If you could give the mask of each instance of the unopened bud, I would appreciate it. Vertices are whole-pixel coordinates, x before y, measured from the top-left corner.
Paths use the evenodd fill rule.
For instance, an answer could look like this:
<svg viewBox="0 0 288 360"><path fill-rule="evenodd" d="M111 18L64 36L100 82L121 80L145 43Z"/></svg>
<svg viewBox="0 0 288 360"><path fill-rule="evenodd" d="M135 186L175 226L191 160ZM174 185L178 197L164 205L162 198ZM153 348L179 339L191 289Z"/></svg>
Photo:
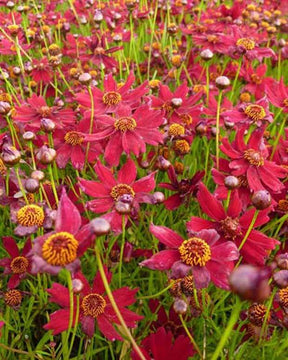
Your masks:
<svg viewBox="0 0 288 360"><path fill-rule="evenodd" d="M46 146L42 146L38 152L36 156L37 159L43 164L49 164L53 162L55 160L56 156L56 152L53 148L49 148Z"/></svg>
<svg viewBox="0 0 288 360"><path fill-rule="evenodd" d="M31 174L31 178L39 181L39 182L43 180L44 180L45 176L45 173L42 171L38 170L34 170Z"/></svg>
<svg viewBox="0 0 288 360"><path fill-rule="evenodd" d="M207 61L211 60L214 54L213 53L210 49L206 49L202 51L201 51L200 55L203 60Z"/></svg>
<svg viewBox="0 0 288 360"><path fill-rule="evenodd" d="M239 181L237 177L233 176L227 176L226 178L225 176L224 183L225 187L230 190L237 188L239 185Z"/></svg>
<svg viewBox="0 0 288 360"><path fill-rule="evenodd" d="M225 76L220 76L216 78L215 83L217 88L221 90L228 88L230 85L230 80Z"/></svg>
<svg viewBox="0 0 288 360"><path fill-rule="evenodd" d="M5 165L10 166L12 166L20 162L21 156L20 152L13 146L9 145L4 145L6 146L3 146L1 157Z"/></svg>
<svg viewBox="0 0 288 360"><path fill-rule="evenodd" d="M39 186L39 181L35 179L31 178L29 179L27 179L25 183L25 189L30 193L34 193L38 191L40 184Z"/></svg>
<svg viewBox="0 0 288 360"><path fill-rule="evenodd" d="M56 126L55 122L52 120L48 118L43 118L40 120L41 128L41 129L47 133L49 133L53 132Z"/></svg>
<svg viewBox="0 0 288 360"><path fill-rule="evenodd" d="M110 229L111 229L110 224L106 219L102 218L94 218L90 223L90 228L93 233L97 236L105 235L105 234L109 233Z"/></svg>
<svg viewBox="0 0 288 360"><path fill-rule="evenodd" d="M268 208L271 204L271 197L270 193L266 190L259 190L254 193L251 200L252 200L252 203L257 210L262 210Z"/></svg>
<svg viewBox="0 0 288 360"><path fill-rule="evenodd" d="M187 311L188 306L186 302L182 299L178 299L178 297L174 302L173 307L174 311L178 314L182 314L181 315L186 313Z"/></svg>
<svg viewBox="0 0 288 360"><path fill-rule="evenodd" d="M121 201L117 201L115 205L115 208L117 212L124 215L125 214L129 214L131 211L131 207L129 203L125 203Z"/></svg>

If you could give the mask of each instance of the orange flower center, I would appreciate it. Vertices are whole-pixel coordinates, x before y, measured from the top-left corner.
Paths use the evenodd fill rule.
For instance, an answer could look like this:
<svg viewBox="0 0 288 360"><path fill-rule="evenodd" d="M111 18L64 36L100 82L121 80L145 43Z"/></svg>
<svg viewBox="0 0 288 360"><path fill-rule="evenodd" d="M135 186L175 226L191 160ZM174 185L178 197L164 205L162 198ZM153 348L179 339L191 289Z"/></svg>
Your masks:
<svg viewBox="0 0 288 360"><path fill-rule="evenodd" d="M84 138L79 132L75 131L71 131L67 133L66 133L64 137L65 142L73 146L79 145L83 142Z"/></svg>
<svg viewBox="0 0 288 360"><path fill-rule="evenodd" d="M56 266L64 266L73 262L77 257L78 242L73 235L67 232L59 232L52 235L46 239L43 245L42 250L42 255L45 260L51 265Z"/></svg>
<svg viewBox="0 0 288 360"><path fill-rule="evenodd" d="M244 152L244 158L252 165L259 167L264 165L264 159L260 152L253 149L249 149Z"/></svg>
<svg viewBox="0 0 288 360"><path fill-rule="evenodd" d="M179 248L180 257L183 262L188 265L193 266L197 266L197 265L202 267L206 265L206 264L211 258L211 250L209 245L203 240L199 238L195 237L194 237L184 241L183 242Z"/></svg>
<svg viewBox="0 0 288 360"><path fill-rule="evenodd" d="M110 196L115 200L113 201L118 201L120 197L126 194L131 195L134 199L135 194L134 190L129 185L125 184L118 184L113 187L110 193Z"/></svg>
<svg viewBox="0 0 288 360"><path fill-rule="evenodd" d="M29 263L28 259L22 256L17 256L19 257L15 257L11 262L10 267L13 273L16 274L22 274L26 272L28 268L29 264Z"/></svg>
<svg viewBox="0 0 288 360"><path fill-rule="evenodd" d="M283 100L283 105L288 107L288 98L287 98Z"/></svg>
<svg viewBox="0 0 288 360"><path fill-rule="evenodd" d="M51 108L47 106L42 106L39 110L40 115L44 118L49 118L51 115Z"/></svg>
<svg viewBox="0 0 288 360"><path fill-rule="evenodd" d="M6 171L7 169L2 159L0 159L0 173L3 177L4 176L6 175Z"/></svg>
<svg viewBox="0 0 288 360"><path fill-rule="evenodd" d="M208 35L207 38L208 42L211 43L215 44L218 43L218 37L215 35Z"/></svg>
<svg viewBox="0 0 288 360"><path fill-rule="evenodd" d="M261 327L263 325L267 310L267 308L262 304L252 304L248 310L248 317L250 321L253 325ZM269 313L267 320L268 323L270 319L270 315Z"/></svg>
<svg viewBox="0 0 288 360"><path fill-rule="evenodd" d="M97 318L100 314L104 313L104 310L106 306L106 301L101 295L94 293L91 294L87 295L83 298L81 306L84 314L84 316L90 316L94 318Z"/></svg>
<svg viewBox="0 0 288 360"><path fill-rule="evenodd" d="M288 287L284 288L279 290L279 300L281 301L279 301L281 306L286 308L287 306L288 308Z"/></svg>
<svg viewBox="0 0 288 360"><path fill-rule="evenodd" d="M252 74L251 77L252 82L256 84L257 84L257 85L262 83L262 79L256 74Z"/></svg>
<svg viewBox="0 0 288 360"><path fill-rule="evenodd" d="M8 290L4 295L4 300L6 304L7 305L11 307L15 307L20 305L22 300L22 296L21 292L15 289L10 289L12 290Z"/></svg>
<svg viewBox="0 0 288 360"><path fill-rule="evenodd" d="M239 227L239 219L237 218L226 217L226 219L222 220L221 221L221 230L223 231L225 239L226 238L231 238L234 240L236 236L241 235L241 233Z"/></svg>
<svg viewBox="0 0 288 360"><path fill-rule="evenodd" d="M180 155L184 155L190 152L190 147L189 143L185 140L184 139L182 140L178 140L174 142L174 146L173 146L176 153L178 153Z"/></svg>
<svg viewBox="0 0 288 360"><path fill-rule="evenodd" d="M94 55L101 55L105 54L105 49L101 47L96 47L94 51Z"/></svg>
<svg viewBox="0 0 288 360"><path fill-rule="evenodd" d="M244 112L248 117L254 121L262 120L266 115L266 113L263 107L259 105L251 104L253 105L249 105L245 108Z"/></svg>
<svg viewBox="0 0 288 360"><path fill-rule="evenodd" d="M121 117L115 121L114 126L116 129L121 131L124 132L128 130L132 131L136 128L137 124L135 120L131 117Z"/></svg>
<svg viewBox="0 0 288 360"><path fill-rule="evenodd" d="M243 47L247 50L253 50L255 46L255 42L251 39L247 38L241 38L237 40L236 45L239 46Z"/></svg>
<svg viewBox="0 0 288 360"><path fill-rule="evenodd" d="M278 205L278 209L282 211L287 212L288 210L288 200L284 199L280 200L279 199Z"/></svg>
<svg viewBox="0 0 288 360"><path fill-rule="evenodd" d="M107 92L104 94L102 99L104 104L107 105L111 106L112 105L117 105L122 99L121 95L117 92L113 91L109 92Z"/></svg>
<svg viewBox="0 0 288 360"><path fill-rule="evenodd" d="M43 208L37 205L31 204L32 205L27 205L19 209L16 216L17 216L17 220L20 225L29 227L32 226L42 226L44 222L45 217Z"/></svg>
<svg viewBox="0 0 288 360"><path fill-rule="evenodd" d="M180 117L181 121L186 125L188 125L192 124L193 120L191 115L187 114L181 114Z"/></svg>

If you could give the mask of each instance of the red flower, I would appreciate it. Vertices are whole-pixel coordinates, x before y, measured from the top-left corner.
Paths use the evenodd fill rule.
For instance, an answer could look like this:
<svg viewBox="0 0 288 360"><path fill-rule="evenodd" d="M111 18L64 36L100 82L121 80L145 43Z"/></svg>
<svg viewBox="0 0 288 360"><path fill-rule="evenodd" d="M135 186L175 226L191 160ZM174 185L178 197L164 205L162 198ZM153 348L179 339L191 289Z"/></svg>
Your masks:
<svg viewBox="0 0 288 360"><path fill-rule="evenodd" d="M81 282L83 287L80 293L79 320L82 326L82 331L89 337L93 337L95 330L95 320L99 329L107 339L111 341L118 340L122 340L122 338L114 328L112 324L120 324L108 297L104 295L105 289L99 272L94 279L92 288L83 274L79 272L73 277ZM68 329L70 313L70 309L69 290L61 284L53 283L52 287L46 291L51 295L50 301L59 304L63 309L58 310L51 314L49 322L43 327L47 330L53 330L53 335L56 335ZM113 291L113 295L122 316L127 326L132 328L136 326L136 322L144 318L125 307L131 305L136 301L135 295L139 289L132 290L127 287L123 287ZM74 303L73 326L75 326L76 310L76 297L74 294ZM106 275L110 283L112 274L106 270Z"/></svg>
<svg viewBox="0 0 288 360"><path fill-rule="evenodd" d="M55 106L49 107L46 103L45 99L41 96L38 96L34 93L31 98L27 99L28 104L24 104L15 107L16 111L16 115L14 117L14 121L26 124L33 128L40 128L41 123L41 119L45 118L49 118L55 122L56 127L60 128L74 123L76 118L75 114L73 110L68 108L64 109Z"/></svg>
<svg viewBox="0 0 288 360"><path fill-rule="evenodd" d="M90 244L92 234L90 231L89 225L86 225L81 228L81 217L77 208L68 197L64 189L63 190L56 215L55 230L35 239L32 251L32 273L47 272L51 274L58 274L60 270L64 267L73 272L77 271L80 267L80 262L79 258L85 251Z"/></svg>
<svg viewBox="0 0 288 360"><path fill-rule="evenodd" d="M85 141L94 141L106 139L109 139L105 149L104 157L108 164L117 166L123 151L127 154L133 154L138 157L140 153L144 153L146 150L146 143L156 146L160 143L162 143L163 135L159 132L158 127L162 124L163 119L160 115L160 111L150 110L148 105L139 106L133 114L129 106L119 106L115 117L105 116L101 116L97 117L98 123L104 129L95 134L89 135L85 135Z"/></svg>
<svg viewBox="0 0 288 360"><path fill-rule="evenodd" d="M103 216L105 218L110 222L112 230L116 232L121 232L122 226L122 218L123 214L119 213L116 206L119 202L124 203L129 205L131 211L131 215L137 216L139 207L139 203L153 203L152 195L147 194L155 188L154 172L136 181L135 182L137 171L134 162L129 158L119 171L117 180L115 179L111 170L102 165L100 161L97 162L94 168L99 178L100 182L79 179L79 183L82 190L87 194L95 198L87 203L88 209L96 213L103 213L107 211L112 210L111 212ZM127 222L127 215L125 215L126 220Z"/></svg>
<svg viewBox="0 0 288 360"><path fill-rule="evenodd" d="M260 128L256 129L251 135L247 144L245 143L243 138L245 130L242 127L237 133L234 142L230 145L227 138L222 139L222 144L221 148L222 152L232 159L229 165L232 171L232 175L237 176L245 175L251 190L256 191L266 188L268 191L276 193L280 192L285 187L278 178L284 178L288 174L286 170L278 165L274 162L267 160L269 154L265 144L264 143L263 135L264 129Z"/></svg>
<svg viewBox="0 0 288 360"><path fill-rule="evenodd" d="M31 259L27 256L31 249L31 241L29 238L25 243L22 252L19 251L16 241L11 237L3 237L2 239L3 245L5 249L11 257L3 258L0 261L0 266L5 268L3 274L12 274L8 282L8 288L12 289L18 286L21 280L25 277L28 272L29 275L31 268Z"/></svg>
<svg viewBox="0 0 288 360"><path fill-rule="evenodd" d="M42 81L44 85L49 83L51 81L53 73L48 60L47 58L44 58L40 60L33 59L33 69L31 72L32 79L36 82L39 83Z"/></svg>
<svg viewBox="0 0 288 360"><path fill-rule="evenodd" d="M207 220L193 216L187 224L187 229L192 232L197 232L206 229L214 229L220 234L223 241L232 240L239 247L249 227L256 210L255 208L251 208L242 214L242 204L238 196L238 191L232 193L227 212L222 205L207 189L204 184L200 183L197 197L202 210L206 214L214 221ZM250 233L240 252L243 257L244 261L250 264L263 265L269 252L279 243L277 240L268 237L259 231L253 229ZM259 212L258 216L253 228L258 227L266 223L270 220L267 214L270 210L269 208Z"/></svg>
<svg viewBox="0 0 288 360"><path fill-rule="evenodd" d="M181 204L186 203L188 204L192 196L195 196L198 188L198 184L203 177L205 172L201 171L196 172L194 176L190 179L183 179L179 182L178 180L173 166L169 166L169 168L167 172L171 183L160 183L159 186L160 187L168 189L172 191L176 191L177 193L167 198L164 202L165 207L170 210L174 210L178 208Z"/></svg>
<svg viewBox="0 0 288 360"><path fill-rule="evenodd" d="M194 355L195 351L188 337L181 335L173 340L173 336L171 332L168 332L162 327L157 330L157 332L148 336L143 340L142 345L143 349L141 349L146 359L163 360L175 359L180 360L186 360ZM132 360L140 360L139 356L133 351L132 356Z"/></svg>
<svg viewBox="0 0 288 360"><path fill-rule="evenodd" d="M274 83L274 84L270 86L266 86L266 91L270 102L275 106L279 108L282 108L284 113L288 113L288 89L284 84L283 78L282 77L279 83L275 82Z"/></svg>
<svg viewBox="0 0 288 360"><path fill-rule="evenodd" d="M137 88L132 90L130 89L135 80L133 73L131 72L129 75L125 84L119 87L114 79L113 80L112 74L106 75L103 82L104 91L103 92L99 89L95 87L92 87L93 101L94 102L95 114L112 113L116 111L121 104L127 105L134 109L139 106L141 97L148 91L147 82L145 82ZM87 92L85 93L80 93L76 95L76 101L81 105L90 109L91 109L91 100L90 96Z"/></svg>
<svg viewBox="0 0 288 360"><path fill-rule="evenodd" d="M229 289L228 278L234 267L234 260L237 260L239 255L236 245L230 241L220 244L216 244L220 237L215 230L202 230L197 233L193 233L193 237L185 240L175 232L164 226L157 226L150 224L150 231L160 242L166 245L169 249L161 251L150 258L141 262L140 265L155 270L167 270L172 269L172 278L180 278L186 276L191 270L194 280L195 287L200 288L207 287L211 279L213 283L217 286L227 290Z"/></svg>

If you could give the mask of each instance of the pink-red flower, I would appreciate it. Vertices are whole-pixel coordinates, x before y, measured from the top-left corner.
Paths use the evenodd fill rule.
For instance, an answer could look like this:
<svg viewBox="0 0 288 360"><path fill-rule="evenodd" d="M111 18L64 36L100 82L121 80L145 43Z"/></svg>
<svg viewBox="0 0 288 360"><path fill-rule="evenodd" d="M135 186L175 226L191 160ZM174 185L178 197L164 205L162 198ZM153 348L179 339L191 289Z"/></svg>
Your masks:
<svg viewBox="0 0 288 360"><path fill-rule="evenodd" d="M95 275L92 288L83 274L79 272L74 275L74 281L78 282L82 288L78 295L80 300L79 309L79 322L82 327L82 331L89 337L93 337L95 330L95 321L101 333L110 341L118 340L122 340L122 336L116 331L113 325L115 324L119 325L120 323L108 297L105 294L105 289L99 272ZM50 294L50 301L59 305L63 308L56 311L50 315L50 321L43 327L47 330L52 330L54 335L56 335L68 329L70 314L70 308L69 289L58 283L53 283L52 287L46 291ZM123 287L113 291L113 296L124 320L128 327L132 328L136 327L138 321L142 319L143 317L126 308L126 307L135 303L135 295L139 289L132 290L127 287ZM76 326L76 315L77 307L76 294L73 298L74 305L73 320L72 326ZM110 282L113 275L106 270L106 276Z"/></svg>
<svg viewBox="0 0 288 360"><path fill-rule="evenodd" d="M175 232L168 228L163 226L157 226L150 224L150 231L160 242L169 248L161 251L150 258L141 262L140 265L155 270L171 270L171 276L174 278L184 277L191 272L193 276L194 284L196 288L203 288L208 286L210 280L217 286L227 290L229 289L228 278L234 267L234 260L238 259L239 254L236 246L233 242L229 241L222 243L218 242L220 236L216 231L211 229L207 230L203 230L193 233L193 236L185 240Z"/></svg>
<svg viewBox="0 0 288 360"><path fill-rule="evenodd" d="M31 249L31 240L29 239L25 242L24 246L21 252L20 252L15 240L11 237L3 237L2 242L5 249L9 255L9 257L5 257L0 260L0 266L4 268L4 274L12 274L8 282L8 288L14 288L18 286L20 282L26 275L30 273L31 267L31 259L28 255Z"/></svg>
<svg viewBox="0 0 288 360"><path fill-rule="evenodd" d="M135 181L137 174L137 170L134 163L130 158L127 161L118 172L118 176L116 180L111 170L102 165L100 161L97 162L94 168L100 182L82 179L79 179L79 183L81 188L86 194L95 198L92 200L87 202L87 208L96 213L103 213L109 211L109 213L103 216L105 218L110 222L112 230L116 232L121 232L122 226L122 217L125 216L125 223L128 219L127 216L120 212L118 205L122 205L126 208L123 204L127 204L131 216L136 217L139 210L139 203L153 203L153 197L149 192L155 189L154 173Z"/></svg>

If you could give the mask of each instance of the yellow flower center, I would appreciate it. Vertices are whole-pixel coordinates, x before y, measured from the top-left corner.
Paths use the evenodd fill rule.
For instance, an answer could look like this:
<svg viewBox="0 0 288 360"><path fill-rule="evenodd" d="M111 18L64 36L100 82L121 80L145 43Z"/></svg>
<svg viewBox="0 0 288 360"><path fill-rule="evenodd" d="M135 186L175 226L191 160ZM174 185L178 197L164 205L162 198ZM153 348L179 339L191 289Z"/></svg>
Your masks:
<svg viewBox="0 0 288 360"><path fill-rule="evenodd" d="M251 95L247 92L243 92L240 96L240 101L242 102L246 102L246 103L250 102L251 98Z"/></svg>
<svg viewBox="0 0 288 360"><path fill-rule="evenodd" d="M251 104L253 105L249 105L245 108L244 112L248 117L254 121L262 120L266 115L266 113L263 107L259 105L257 105Z"/></svg>
<svg viewBox="0 0 288 360"><path fill-rule="evenodd" d="M16 216L17 216L17 220L20 225L29 227L32 226L42 226L44 222L45 217L43 208L37 205L31 204L23 207L19 209Z"/></svg>
<svg viewBox="0 0 288 360"><path fill-rule="evenodd" d="M19 257L16 257L11 261L10 266L11 269L14 274L22 274L26 272L28 268L29 264L29 263L28 259L22 256L17 256Z"/></svg>
<svg viewBox="0 0 288 360"><path fill-rule="evenodd" d="M117 92L113 91L109 92L107 92L104 94L102 99L104 104L107 105L111 106L112 105L117 105L122 99L121 95Z"/></svg>
<svg viewBox="0 0 288 360"><path fill-rule="evenodd" d="M260 327L263 325L267 310L267 308L262 304L252 304L248 310L248 317L251 323L256 326ZM270 312L267 319L267 322L269 322L270 318Z"/></svg>
<svg viewBox="0 0 288 360"><path fill-rule="evenodd" d="M45 260L51 265L56 266L64 266L69 264L73 262L77 257L78 242L73 235L67 232L59 232L52 235L46 239L43 245L42 250L42 255Z"/></svg>
<svg viewBox="0 0 288 360"><path fill-rule="evenodd" d="M183 242L179 248L180 257L183 262L188 265L193 266L201 266L201 267L205 266L207 262L211 259L211 250L209 245L203 240L199 238L195 237L194 237L184 241Z"/></svg>
<svg viewBox="0 0 288 360"><path fill-rule="evenodd" d="M249 149L244 152L244 158L252 165L259 167L264 165L264 159L260 152L253 149Z"/></svg>
<svg viewBox="0 0 288 360"><path fill-rule="evenodd" d="M189 143L185 140L184 139L182 140L178 140L174 142L174 146L173 147L175 152L180 155L184 155L190 152L190 147Z"/></svg>
<svg viewBox="0 0 288 360"><path fill-rule="evenodd" d="M180 117L181 121L186 125L191 125L193 121L192 116L188 114L181 114Z"/></svg>
<svg viewBox="0 0 288 360"><path fill-rule="evenodd" d="M12 290L8 290L4 295L4 300L6 304L7 305L11 307L15 307L20 305L22 300L22 296L21 292L15 289L10 289Z"/></svg>
<svg viewBox="0 0 288 360"><path fill-rule="evenodd" d="M91 294L87 295L83 298L81 306L84 314L84 316L90 316L94 318L97 318L100 314L104 313L104 310L106 306L106 301L101 295L94 293Z"/></svg>
<svg viewBox="0 0 288 360"><path fill-rule="evenodd" d="M247 38L241 38L237 40L236 45L239 46L243 47L247 50L253 50L255 46L255 42L251 39Z"/></svg>
<svg viewBox="0 0 288 360"><path fill-rule="evenodd" d="M185 133L185 128L181 125L174 123L176 124L171 124L168 131L169 136L177 136L184 135Z"/></svg>
<svg viewBox="0 0 288 360"><path fill-rule="evenodd" d="M75 131L71 131L67 133L66 133L64 137L65 142L73 146L79 145L83 142L84 138L79 132Z"/></svg>
<svg viewBox="0 0 288 360"><path fill-rule="evenodd" d="M0 175L4 176L6 175L6 171L7 169L2 159L0 157Z"/></svg>
<svg viewBox="0 0 288 360"><path fill-rule="evenodd" d="M120 197L126 194L131 195L134 199L135 193L134 191L129 185L125 184L118 184L113 187L110 193L110 196L115 200L113 201L118 201Z"/></svg>
<svg viewBox="0 0 288 360"><path fill-rule="evenodd" d="M262 83L262 79L256 74L252 74L251 77L252 82L256 84L257 84L257 85Z"/></svg>
<svg viewBox="0 0 288 360"><path fill-rule="evenodd" d="M124 132L128 130L132 131L136 128L137 124L135 120L131 117L121 117L115 121L114 126L116 129L121 131Z"/></svg>

